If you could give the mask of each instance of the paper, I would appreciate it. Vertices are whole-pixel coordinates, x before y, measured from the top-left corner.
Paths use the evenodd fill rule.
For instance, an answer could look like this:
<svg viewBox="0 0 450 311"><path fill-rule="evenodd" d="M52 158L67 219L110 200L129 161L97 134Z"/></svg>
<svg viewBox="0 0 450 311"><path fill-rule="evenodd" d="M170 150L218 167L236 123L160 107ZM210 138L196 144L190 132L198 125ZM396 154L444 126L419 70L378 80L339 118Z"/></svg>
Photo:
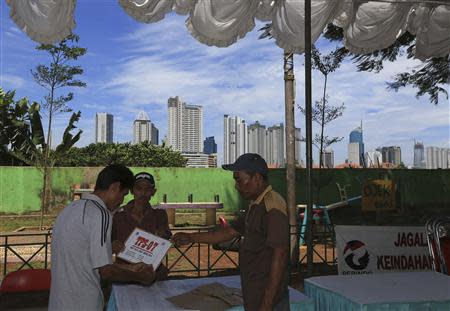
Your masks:
<svg viewBox="0 0 450 311"><path fill-rule="evenodd" d="M224 311L236 306L239 306L243 304L243 300L241 290L236 288L231 288L219 283L215 282L214 283L206 284L198 287L191 291L182 294L167 298L166 299L177 306L184 309L204 311L214 310L219 311Z"/></svg>
<svg viewBox="0 0 450 311"><path fill-rule="evenodd" d="M125 249L117 255L120 258L129 262L134 263L143 262L147 264L151 264L155 271L172 245L170 241L157 236L136 227L125 243Z"/></svg>

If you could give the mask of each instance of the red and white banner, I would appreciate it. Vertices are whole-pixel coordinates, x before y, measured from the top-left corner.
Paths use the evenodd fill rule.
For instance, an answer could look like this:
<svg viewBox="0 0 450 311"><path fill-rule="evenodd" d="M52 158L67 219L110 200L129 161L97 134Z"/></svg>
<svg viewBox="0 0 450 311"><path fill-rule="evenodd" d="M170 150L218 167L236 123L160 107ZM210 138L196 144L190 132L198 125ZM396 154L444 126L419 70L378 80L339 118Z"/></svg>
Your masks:
<svg viewBox="0 0 450 311"><path fill-rule="evenodd" d="M337 250L338 268L339 274L347 275L410 271L424 271L432 269L430 257L424 227L405 227L383 226L335 226Z"/></svg>
<svg viewBox="0 0 450 311"><path fill-rule="evenodd" d="M171 242L152 234L138 228L136 228L130 235L125 243L125 250L118 254L118 257L132 263L143 262L147 264L152 264L155 271L171 246Z"/></svg>

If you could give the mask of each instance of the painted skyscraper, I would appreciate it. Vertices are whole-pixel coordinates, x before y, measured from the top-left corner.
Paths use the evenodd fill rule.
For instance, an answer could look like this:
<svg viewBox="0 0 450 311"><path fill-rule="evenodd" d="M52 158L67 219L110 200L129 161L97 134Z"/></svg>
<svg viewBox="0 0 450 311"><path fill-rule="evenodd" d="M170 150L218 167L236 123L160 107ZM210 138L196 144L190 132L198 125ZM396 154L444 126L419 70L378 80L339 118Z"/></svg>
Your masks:
<svg viewBox="0 0 450 311"><path fill-rule="evenodd" d="M371 151L365 152L364 156L366 167L373 168L381 167L381 165L383 161L381 152L374 150L376 151Z"/></svg>
<svg viewBox="0 0 450 311"><path fill-rule="evenodd" d="M149 119L148 115L145 112L141 111L137 116L133 124L133 143L135 144L143 142L148 141L153 144L158 145L159 137L159 131Z"/></svg>
<svg viewBox="0 0 450 311"><path fill-rule="evenodd" d="M248 136L247 125L244 120L237 116L231 117L228 115L224 115L224 148L223 163L226 164L234 163L235 160L241 155L248 152Z"/></svg>
<svg viewBox="0 0 450 311"><path fill-rule="evenodd" d="M426 168L429 169L436 169L440 168L443 169L450 168L450 148L442 148L430 146L425 148L426 152Z"/></svg>
<svg viewBox="0 0 450 311"><path fill-rule="evenodd" d="M359 165L363 165L362 161L363 163L364 147L363 138L362 121L360 127L355 128L350 134L349 136L348 155L348 159L349 163L354 163Z"/></svg>
<svg viewBox="0 0 450 311"><path fill-rule="evenodd" d="M206 154L216 154L217 152L217 145L215 142L214 136L210 136L212 137L208 137L204 140L203 147L203 153Z"/></svg>
<svg viewBox="0 0 450 311"><path fill-rule="evenodd" d="M422 142L415 141L414 148L414 168L426 168L425 155L424 146Z"/></svg>
<svg viewBox="0 0 450 311"><path fill-rule="evenodd" d="M248 152L253 153L259 154L261 157L266 158L266 126L262 125L257 121L253 124L249 125L248 130Z"/></svg>
<svg viewBox="0 0 450 311"><path fill-rule="evenodd" d="M285 154L286 147L285 138L285 129L283 123L278 124L280 125L275 125L271 127L267 128L266 135L266 155L262 157L264 157L267 163L279 167L285 167L286 152Z"/></svg>
<svg viewBox="0 0 450 311"><path fill-rule="evenodd" d="M95 126L95 142L98 143L112 143L113 141L113 116L112 114L104 113L96 113Z"/></svg>
<svg viewBox="0 0 450 311"><path fill-rule="evenodd" d="M201 153L203 150L203 109L201 106L193 105L188 105L182 101L177 95L176 97L168 99L168 127L167 144L173 148L174 150L186 153Z"/></svg>
<svg viewBox="0 0 450 311"><path fill-rule="evenodd" d="M400 165L402 161L401 158L401 148L398 146L389 146L388 147L384 147L380 148L376 149L381 152L382 156L382 161L386 163L390 163L395 165L396 166Z"/></svg>
<svg viewBox="0 0 450 311"><path fill-rule="evenodd" d="M334 151L331 149L325 149L322 155L322 160L324 169L325 168L333 168L334 166Z"/></svg>

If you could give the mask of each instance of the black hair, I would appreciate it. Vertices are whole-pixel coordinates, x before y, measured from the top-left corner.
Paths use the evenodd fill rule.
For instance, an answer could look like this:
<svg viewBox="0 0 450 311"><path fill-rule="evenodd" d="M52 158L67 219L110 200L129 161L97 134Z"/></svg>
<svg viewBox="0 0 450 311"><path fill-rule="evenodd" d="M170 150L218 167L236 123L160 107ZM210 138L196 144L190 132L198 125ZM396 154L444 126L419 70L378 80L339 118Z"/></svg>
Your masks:
<svg viewBox="0 0 450 311"><path fill-rule="evenodd" d="M116 182L120 182L121 189L126 188L131 189L134 184L134 176L130 169L125 166L121 165L108 165L99 173L96 181L95 190L107 190L110 186L112 184Z"/></svg>
<svg viewBox="0 0 450 311"><path fill-rule="evenodd" d="M243 171L247 174L252 177L257 174L261 175L264 181L267 182L268 182L268 174L266 174L258 172L250 171Z"/></svg>

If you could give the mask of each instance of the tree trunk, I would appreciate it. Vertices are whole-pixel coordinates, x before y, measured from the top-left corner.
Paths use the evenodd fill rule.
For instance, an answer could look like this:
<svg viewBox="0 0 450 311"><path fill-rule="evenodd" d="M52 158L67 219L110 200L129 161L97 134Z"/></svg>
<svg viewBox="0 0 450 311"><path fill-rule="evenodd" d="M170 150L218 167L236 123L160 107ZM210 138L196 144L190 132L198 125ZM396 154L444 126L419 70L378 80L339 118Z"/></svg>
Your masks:
<svg viewBox="0 0 450 311"><path fill-rule="evenodd" d="M321 134L320 149L320 153L319 168L321 169L323 166L323 145L324 137L325 117L326 97L327 79L327 75L325 75L324 87L323 91L322 106L322 110L321 129Z"/></svg>
<svg viewBox="0 0 450 311"><path fill-rule="evenodd" d="M295 125L294 108L295 104L294 89L295 84L294 69L294 60L292 52L284 51L284 69L285 91L285 119L286 125L285 129L286 143L286 171L287 193L287 203L289 219L290 235L290 259L291 267L297 267L299 260L298 233L296 203L296 197L295 156Z"/></svg>
<svg viewBox="0 0 450 311"><path fill-rule="evenodd" d="M53 109L54 86L52 86L50 95L49 116L48 128L47 137L47 142L45 146L44 153L44 162L43 169L44 171L43 182L42 201L41 210L40 229L43 230L43 224L44 212L46 208L47 202L47 186L48 164L49 154L51 146L51 129Z"/></svg>
<svg viewBox="0 0 450 311"><path fill-rule="evenodd" d="M45 165L44 167L43 176L43 187L42 191L41 210L40 229L41 230L43 230L43 224L44 212L47 201L47 190L46 192L47 186L47 179L48 169Z"/></svg>

